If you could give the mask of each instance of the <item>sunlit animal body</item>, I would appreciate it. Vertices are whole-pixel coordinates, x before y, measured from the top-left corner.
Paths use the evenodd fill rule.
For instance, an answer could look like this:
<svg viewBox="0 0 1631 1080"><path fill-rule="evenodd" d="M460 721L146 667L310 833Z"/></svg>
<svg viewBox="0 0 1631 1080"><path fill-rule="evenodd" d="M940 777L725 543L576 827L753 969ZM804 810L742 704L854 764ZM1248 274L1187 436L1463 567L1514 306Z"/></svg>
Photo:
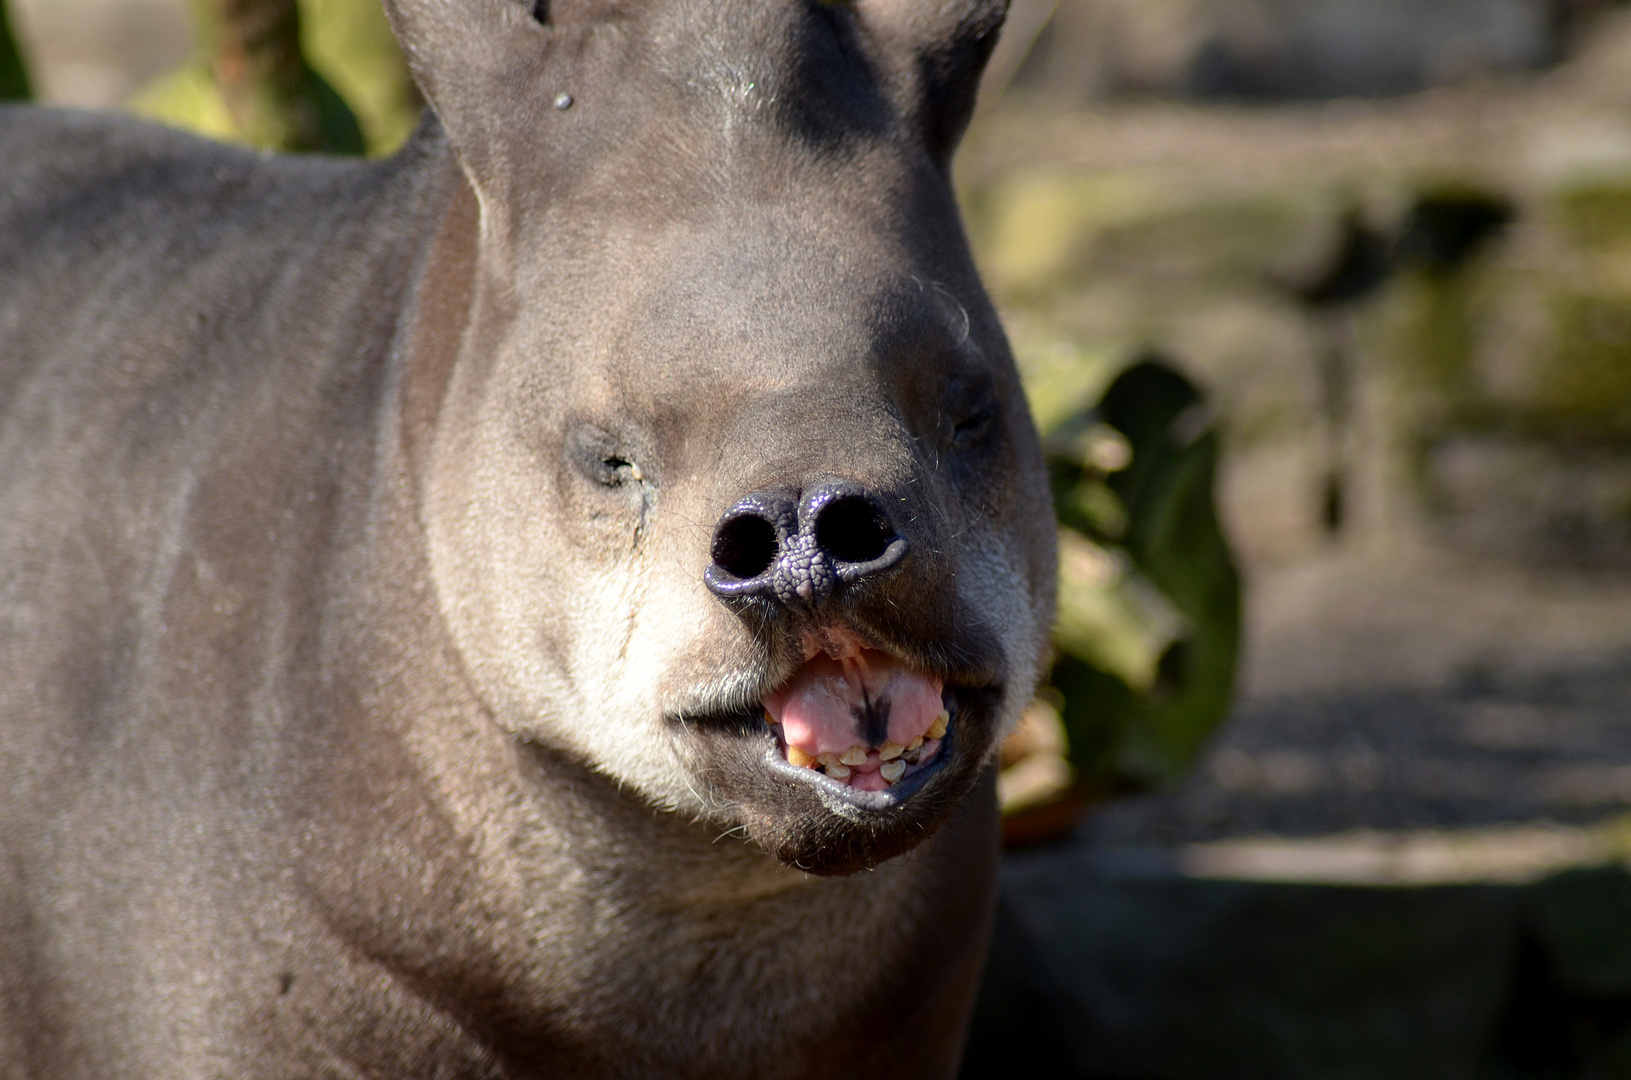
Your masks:
<svg viewBox="0 0 1631 1080"><path fill-rule="evenodd" d="M0 1077L948 1076L954 1071L993 902L996 816L989 764L998 734L1030 697L1052 613L1052 526L1038 447L1002 334L967 254L947 175L1003 5L982 0L652 0L648 3L391 0L389 10L435 113L401 155L382 163L263 158L122 119L22 110L0 113Z"/></svg>

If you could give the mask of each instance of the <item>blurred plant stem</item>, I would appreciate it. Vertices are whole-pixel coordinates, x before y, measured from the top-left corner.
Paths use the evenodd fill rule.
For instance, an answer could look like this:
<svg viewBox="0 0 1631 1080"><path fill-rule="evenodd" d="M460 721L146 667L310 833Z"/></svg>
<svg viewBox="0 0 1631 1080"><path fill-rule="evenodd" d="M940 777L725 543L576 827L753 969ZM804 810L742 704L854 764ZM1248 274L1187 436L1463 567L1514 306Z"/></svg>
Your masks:
<svg viewBox="0 0 1631 1080"><path fill-rule="evenodd" d="M237 131L252 145L284 151L325 151L337 153L362 153L363 147L360 129L348 107L306 61L301 49L300 14L296 0L191 0L201 49Z"/></svg>
<svg viewBox="0 0 1631 1080"><path fill-rule="evenodd" d="M401 145L416 123L424 105L378 0L190 0L198 27L198 49L191 61L144 88L131 103L136 112L207 136L273 150L387 155Z"/></svg>
<svg viewBox="0 0 1631 1080"><path fill-rule="evenodd" d="M5 0L0 0L0 101L29 100L32 95L27 71L10 26Z"/></svg>
<svg viewBox="0 0 1631 1080"><path fill-rule="evenodd" d="M366 150L362 131L350 107L308 61L303 49L301 11L297 0L189 0L197 29L197 49L191 61L144 89L131 104L137 112L209 136L274 151L361 154Z"/></svg>

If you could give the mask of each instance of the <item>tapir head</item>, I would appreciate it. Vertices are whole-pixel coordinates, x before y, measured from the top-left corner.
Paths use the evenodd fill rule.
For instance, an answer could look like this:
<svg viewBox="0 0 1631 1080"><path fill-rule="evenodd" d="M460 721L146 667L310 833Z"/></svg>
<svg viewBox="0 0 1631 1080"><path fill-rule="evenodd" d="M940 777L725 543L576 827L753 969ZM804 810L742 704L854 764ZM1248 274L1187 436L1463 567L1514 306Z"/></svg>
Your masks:
<svg viewBox="0 0 1631 1080"><path fill-rule="evenodd" d="M1005 338L970 261L948 169L1006 0L387 0L394 22L475 197L472 286L421 467L434 589L463 666L494 718L517 738L578 759L634 796L744 833L786 863L823 874L851 872L902 853L933 832L988 768L999 733L1031 697L1052 613L1053 525L1039 450Z"/></svg>

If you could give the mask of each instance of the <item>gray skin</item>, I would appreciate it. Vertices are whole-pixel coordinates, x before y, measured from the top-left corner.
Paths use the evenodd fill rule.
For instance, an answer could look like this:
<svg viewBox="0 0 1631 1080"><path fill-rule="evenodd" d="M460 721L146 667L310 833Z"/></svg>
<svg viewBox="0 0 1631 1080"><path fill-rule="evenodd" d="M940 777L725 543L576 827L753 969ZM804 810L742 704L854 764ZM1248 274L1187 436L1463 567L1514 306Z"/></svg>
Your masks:
<svg viewBox="0 0 1631 1080"><path fill-rule="evenodd" d="M123 119L19 109L0 113L0 1077L947 1077L954 1072L991 914L996 853L993 746L1032 693L1052 613L1053 529L1040 453L1005 340L971 263L949 185L949 163L1005 5L999 0L560 0L547 11L502 0L394 0L387 6L435 112L403 153L382 164L265 158ZM943 759L911 793L865 802L781 761L756 702L795 671L811 634L842 628L945 680L958 711ZM750 494L802 495L839 480L873 497L910 553L896 565L803 602L717 596L706 583L717 525Z"/></svg>

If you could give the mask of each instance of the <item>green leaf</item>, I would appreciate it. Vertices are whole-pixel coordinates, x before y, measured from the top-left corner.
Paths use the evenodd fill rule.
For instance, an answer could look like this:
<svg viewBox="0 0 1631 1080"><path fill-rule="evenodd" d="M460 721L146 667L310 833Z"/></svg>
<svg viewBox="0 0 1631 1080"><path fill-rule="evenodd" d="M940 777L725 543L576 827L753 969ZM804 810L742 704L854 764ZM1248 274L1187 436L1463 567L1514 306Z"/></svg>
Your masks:
<svg viewBox="0 0 1631 1080"><path fill-rule="evenodd" d="M372 157L393 153L413 131L425 106L379 0L300 0L302 49L313 67L352 109Z"/></svg>
<svg viewBox="0 0 1631 1080"><path fill-rule="evenodd" d="M1134 569L1124 552L1099 546L1070 529L1060 529L1060 593L1054 640L1060 649L1114 675L1142 694L1155 688L1161 657L1190 631L1185 619L1158 589Z"/></svg>
<svg viewBox="0 0 1631 1080"><path fill-rule="evenodd" d="M1199 390L1163 360L1143 359L1118 375L1096 408L1058 422L1048 442L1049 462L1062 527L1060 616L1054 639L1059 657L1049 679L1065 704L1061 711L1071 742L1071 758L1079 773L1098 786L1112 788L1170 782L1182 776L1228 711L1234 683L1240 636L1240 583L1233 559L1217 519L1214 496L1219 441ZM1119 502L1124 518L1114 537L1106 534L1103 517L1084 506L1084 493L1103 487ZM1106 423L1124 437L1131 459L1103 451L1104 441L1071 434L1097 431Z"/></svg>

